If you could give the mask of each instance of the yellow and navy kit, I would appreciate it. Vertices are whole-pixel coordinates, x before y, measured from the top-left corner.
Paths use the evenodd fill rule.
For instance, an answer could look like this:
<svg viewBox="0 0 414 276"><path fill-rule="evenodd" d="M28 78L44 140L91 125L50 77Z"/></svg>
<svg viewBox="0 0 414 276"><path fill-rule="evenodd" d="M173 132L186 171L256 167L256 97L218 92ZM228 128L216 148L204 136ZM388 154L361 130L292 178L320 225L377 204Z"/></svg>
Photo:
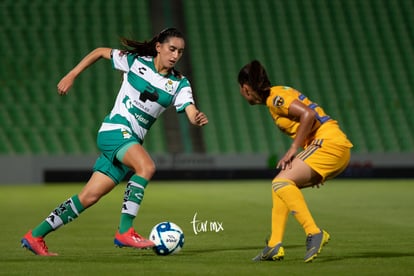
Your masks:
<svg viewBox="0 0 414 276"><path fill-rule="evenodd" d="M324 181L327 178L332 178L345 169L349 161L350 157L349 149L353 147L352 144L340 128L337 121L331 118L320 106L298 91L290 87L284 86L275 86L271 88L270 94L266 101L266 104L273 119L278 128L288 135L293 139L295 138L300 122L289 117L289 107L294 100L298 100L315 111L316 122L313 127L309 137L307 137L303 146L304 150L296 156L301 159L322 176Z"/></svg>
<svg viewBox="0 0 414 276"><path fill-rule="evenodd" d="M338 140L343 139L343 141L338 141L341 145L352 147L352 145L343 132L339 128L337 121L333 119L328 115L325 112L319 105L313 102L307 97L298 91L290 87L284 86L275 86L271 88L270 94L266 101L266 104L274 121L278 128L288 135L293 139L295 138L297 130L299 126L299 122L289 118L288 114L290 105L294 100L298 100L315 111L316 124L313 126L313 130L310 137L307 137L305 143L305 147L317 139L336 139Z"/></svg>

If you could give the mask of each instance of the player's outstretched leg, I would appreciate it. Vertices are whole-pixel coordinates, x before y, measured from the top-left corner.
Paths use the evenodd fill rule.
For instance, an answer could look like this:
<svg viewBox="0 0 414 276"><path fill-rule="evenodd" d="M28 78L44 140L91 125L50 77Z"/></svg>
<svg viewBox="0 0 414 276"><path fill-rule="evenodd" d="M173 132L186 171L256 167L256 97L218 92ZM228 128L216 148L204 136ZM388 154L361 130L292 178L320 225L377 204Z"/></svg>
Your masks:
<svg viewBox="0 0 414 276"><path fill-rule="evenodd" d="M313 261L321 251L323 246L329 242L330 236L325 230L321 230L320 233L316 234L310 234L307 236L306 243L307 252L306 253L304 259L305 262L309 262Z"/></svg>

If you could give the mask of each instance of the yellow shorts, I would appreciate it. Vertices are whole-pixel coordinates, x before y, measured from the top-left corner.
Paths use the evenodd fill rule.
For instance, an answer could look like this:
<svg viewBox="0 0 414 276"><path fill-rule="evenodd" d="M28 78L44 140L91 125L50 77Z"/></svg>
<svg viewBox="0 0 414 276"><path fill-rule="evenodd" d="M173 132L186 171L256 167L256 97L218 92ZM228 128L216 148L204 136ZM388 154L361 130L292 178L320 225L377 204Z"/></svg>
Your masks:
<svg viewBox="0 0 414 276"><path fill-rule="evenodd" d="M333 178L345 170L350 160L350 152L351 150L349 146L342 145L335 139L316 139L300 153L295 157L302 160L308 165L315 171L322 176L322 182L326 181L325 180Z"/></svg>

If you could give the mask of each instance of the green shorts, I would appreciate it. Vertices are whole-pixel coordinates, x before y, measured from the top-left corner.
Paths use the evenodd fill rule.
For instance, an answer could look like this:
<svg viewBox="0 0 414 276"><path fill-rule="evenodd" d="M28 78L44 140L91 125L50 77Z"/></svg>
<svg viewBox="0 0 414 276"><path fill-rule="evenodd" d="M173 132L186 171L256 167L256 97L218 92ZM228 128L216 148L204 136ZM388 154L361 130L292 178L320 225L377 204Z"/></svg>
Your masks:
<svg viewBox="0 0 414 276"><path fill-rule="evenodd" d="M121 162L122 158L129 147L135 144L142 144L142 140L131 134L128 130L124 129L113 129L115 130L101 131L98 132L97 140L97 144L98 148L101 152L101 154L97 159L93 168L93 171L98 171L108 176L117 184L124 180L125 176L130 172L130 168L126 166Z"/></svg>

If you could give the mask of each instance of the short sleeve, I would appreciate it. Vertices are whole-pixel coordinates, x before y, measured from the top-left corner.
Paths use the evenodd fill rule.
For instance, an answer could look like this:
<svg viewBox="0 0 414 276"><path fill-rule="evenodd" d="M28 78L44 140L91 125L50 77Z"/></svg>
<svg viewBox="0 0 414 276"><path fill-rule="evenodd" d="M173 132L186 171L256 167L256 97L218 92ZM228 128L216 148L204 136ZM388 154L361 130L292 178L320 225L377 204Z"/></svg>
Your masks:
<svg viewBox="0 0 414 276"><path fill-rule="evenodd" d="M294 89L286 86L275 86L277 87L272 87L270 96L268 98L266 102L267 106L273 108L279 115L283 116L287 116L289 107L295 98L296 93L292 93L292 89L294 92Z"/></svg>
<svg viewBox="0 0 414 276"><path fill-rule="evenodd" d="M183 78L178 88L178 92L174 101L174 105L176 109L177 112L181 112L184 111L185 107L189 105L190 104L194 104L194 101L191 86L188 80L189 79Z"/></svg>
<svg viewBox="0 0 414 276"><path fill-rule="evenodd" d="M131 62L133 58L133 56L132 55L125 52L117 49L113 49L111 55L111 57L113 68L124 72L128 72L130 69Z"/></svg>

